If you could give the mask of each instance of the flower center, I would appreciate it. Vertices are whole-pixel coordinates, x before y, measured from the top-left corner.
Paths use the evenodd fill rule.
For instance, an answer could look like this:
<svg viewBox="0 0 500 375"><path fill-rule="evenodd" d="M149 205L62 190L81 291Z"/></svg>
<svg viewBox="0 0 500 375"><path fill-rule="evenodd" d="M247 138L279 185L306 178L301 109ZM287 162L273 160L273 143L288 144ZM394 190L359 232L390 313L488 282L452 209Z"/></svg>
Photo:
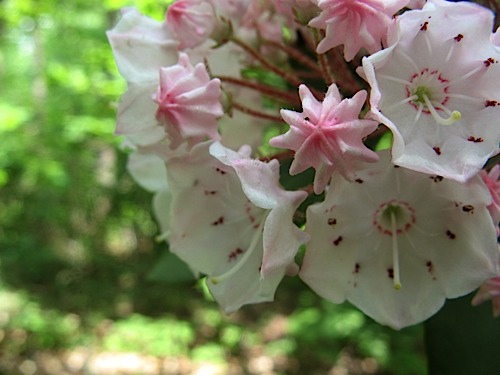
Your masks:
<svg viewBox="0 0 500 375"><path fill-rule="evenodd" d="M461 113L455 110L451 111L446 106L449 99L448 93L449 81L443 78L438 71L429 71L429 69L424 69L418 74L414 74L406 87L407 97L407 102L418 110L418 117L422 113L429 114L434 118L436 122L442 125L450 125L461 119ZM449 117L443 117L440 113L443 113Z"/></svg>
<svg viewBox="0 0 500 375"><path fill-rule="evenodd" d="M408 202L392 200L391 201L381 204L375 212L374 215L373 223L379 231L382 234L391 236L392 253L393 263L392 271L393 285L396 290L399 290L402 286L400 279L399 262L399 258L398 235L409 231L412 226L415 222L415 211Z"/></svg>
<svg viewBox="0 0 500 375"><path fill-rule="evenodd" d="M381 204L375 212L374 215L373 223L379 232L386 235L392 236L393 234L398 235L409 231L412 226L415 222L415 211L410 204L404 201L391 200L391 201ZM393 228L391 216L394 216L395 225Z"/></svg>
<svg viewBox="0 0 500 375"><path fill-rule="evenodd" d="M428 87L424 86L418 86L415 91L414 94L417 98L413 100L414 103L419 104L425 104L425 97L430 98L428 99L432 100L432 92Z"/></svg>

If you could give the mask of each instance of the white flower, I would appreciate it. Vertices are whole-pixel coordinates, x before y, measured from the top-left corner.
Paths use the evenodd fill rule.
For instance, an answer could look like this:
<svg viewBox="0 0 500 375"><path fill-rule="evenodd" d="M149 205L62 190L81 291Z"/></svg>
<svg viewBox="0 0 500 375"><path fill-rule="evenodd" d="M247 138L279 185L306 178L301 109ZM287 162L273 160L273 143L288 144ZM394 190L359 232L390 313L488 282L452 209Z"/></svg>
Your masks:
<svg viewBox="0 0 500 375"><path fill-rule="evenodd" d="M431 0L420 10L407 11L397 19L397 25L390 30L388 38L390 47L363 59L363 73L372 87L370 102L373 116L388 127L394 134L392 154L395 164L426 173L436 174L463 182L477 173L488 159L499 151L500 131L500 50L492 44L493 13L487 9L472 3L464 2L454 3L441 0Z"/></svg>
<svg viewBox="0 0 500 375"><path fill-rule="evenodd" d="M168 176L172 197L170 215L170 249L193 269L208 276L208 286L214 297L226 312L232 312L247 304L272 300L277 286L289 268L294 266L294 257L299 247L309 237L294 225L292 220L294 212L308 194L301 191L285 191L278 185L279 165L277 161L266 163L247 158L251 149L243 147L238 154L216 142L210 148L211 156L208 151L209 143L196 144L188 155L167 160Z"/></svg>
<svg viewBox="0 0 500 375"><path fill-rule="evenodd" d="M107 36L112 47L116 63L121 74L130 83L140 83L148 81L157 81L158 69L161 66L168 66L176 63L178 58L177 48L179 42L164 23L156 21L143 15L136 8L124 8L122 11L122 17L113 29L107 32Z"/></svg>
<svg viewBox="0 0 500 375"><path fill-rule="evenodd" d="M141 14L136 8L124 8L122 12L122 17L113 29L106 32L113 51L115 61L121 74L127 81L127 91L120 100L117 117L116 133L126 137L126 143L132 147L139 145L148 145L161 141L166 134L155 118L155 114L157 106L151 98L158 85L159 67L174 65L178 59L178 41L169 30L164 23L156 21Z"/></svg>
<svg viewBox="0 0 500 375"><path fill-rule="evenodd" d="M341 178L333 178L324 202L308 207L306 230L311 236L300 274L301 278L322 297L336 303L348 300L378 322L397 329L423 321L439 310L446 298L455 298L471 292L487 279L498 274L498 256L495 230L487 209L491 199L487 189L478 176L463 184L436 176L431 176L391 165L388 152L380 154L380 163L366 164L366 170L358 172L360 179L357 183L349 183Z"/></svg>

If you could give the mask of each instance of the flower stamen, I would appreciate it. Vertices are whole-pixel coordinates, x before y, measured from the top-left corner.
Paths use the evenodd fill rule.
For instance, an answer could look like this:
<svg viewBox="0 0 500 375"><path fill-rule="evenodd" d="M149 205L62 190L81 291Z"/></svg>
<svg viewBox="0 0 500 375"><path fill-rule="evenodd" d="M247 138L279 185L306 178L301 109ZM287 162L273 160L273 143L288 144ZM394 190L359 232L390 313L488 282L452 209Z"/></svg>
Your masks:
<svg viewBox="0 0 500 375"><path fill-rule="evenodd" d="M427 107L427 108L437 123L438 123L442 125L450 125L461 119L461 114L460 112L455 110L451 112L451 115L447 118L443 118L436 110L434 106L429 99L427 95L423 94L423 98Z"/></svg>
<svg viewBox="0 0 500 375"><path fill-rule="evenodd" d="M232 276L237 272L245 265L247 260L249 259L262 237L262 228L267 216L266 214L256 229L249 246L247 250L245 251L243 256L237 264L229 270L221 275L217 276L210 277L211 282L216 285Z"/></svg>
<svg viewBox="0 0 500 375"><path fill-rule="evenodd" d="M391 226L392 236L392 246L393 268L393 281L394 289L399 290L402 286L400 279L399 260L399 256L397 236L398 236L397 231L396 225L395 210L396 207L392 206L389 206L390 212Z"/></svg>

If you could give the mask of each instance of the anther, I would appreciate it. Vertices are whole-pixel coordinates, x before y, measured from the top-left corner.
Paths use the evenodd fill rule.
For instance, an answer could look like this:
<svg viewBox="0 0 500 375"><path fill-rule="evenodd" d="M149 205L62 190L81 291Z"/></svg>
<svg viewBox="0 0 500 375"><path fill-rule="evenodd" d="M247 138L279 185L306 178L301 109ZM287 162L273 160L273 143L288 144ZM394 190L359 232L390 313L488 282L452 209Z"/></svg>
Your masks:
<svg viewBox="0 0 500 375"><path fill-rule="evenodd" d="M441 125L450 125L460 120L462 115L459 111L452 111L449 117L448 118L444 118L438 113L433 105L426 95L423 95L423 98L427 107L427 108L435 120L435 121Z"/></svg>

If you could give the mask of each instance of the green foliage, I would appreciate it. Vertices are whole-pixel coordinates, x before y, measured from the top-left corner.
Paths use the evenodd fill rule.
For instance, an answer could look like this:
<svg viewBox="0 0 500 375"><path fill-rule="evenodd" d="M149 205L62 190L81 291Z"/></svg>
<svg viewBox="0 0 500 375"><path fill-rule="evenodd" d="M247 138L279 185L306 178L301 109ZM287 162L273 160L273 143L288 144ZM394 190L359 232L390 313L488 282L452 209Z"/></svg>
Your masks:
<svg viewBox="0 0 500 375"><path fill-rule="evenodd" d="M188 322L172 318L159 318L153 319L140 315L131 315L127 319L116 322L111 329L111 332L104 338L103 349L110 351L138 352L158 356L173 356L186 355L190 344L194 341L195 335L193 328Z"/></svg>
<svg viewBox="0 0 500 375"><path fill-rule="evenodd" d="M37 303L30 300L27 296L22 293L11 293L2 286L0 289L0 297L2 304L0 319L0 331L4 337L8 340L8 345L3 345L3 349L11 354L17 355L32 352L38 350L44 350L55 349L63 347L71 347L84 342L85 336L80 329L80 319L75 314L64 314L56 310L50 309L44 309Z"/></svg>
<svg viewBox="0 0 500 375"><path fill-rule="evenodd" d="M327 363L333 358L337 359L344 353L356 353L355 357L374 359L379 366L392 374L409 375L420 375L425 373L425 364L423 360L420 345L422 338L422 332L421 327L410 327L398 333L379 325L368 318L361 312L348 304L336 305L323 301L320 306L313 306L301 309L291 314L289 321L291 334L295 337L298 351L306 359L309 355L320 361ZM305 291L303 298L309 298Z"/></svg>
<svg viewBox="0 0 500 375"><path fill-rule="evenodd" d="M500 358L497 351L500 346L500 321L492 317L490 302L476 307L471 306L472 294L458 299L447 301L445 307L433 317L425 323L425 342L429 349L429 375L467 375L477 373L483 375L493 375L498 374L500 366Z"/></svg>
<svg viewBox="0 0 500 375"><path fill-rule="evenodd" d="M188 266L174 254L169 252L166 252L150 272L148 276L149 280L174 284L172 283L193 282L195 278L195 276Z"/></svg>

